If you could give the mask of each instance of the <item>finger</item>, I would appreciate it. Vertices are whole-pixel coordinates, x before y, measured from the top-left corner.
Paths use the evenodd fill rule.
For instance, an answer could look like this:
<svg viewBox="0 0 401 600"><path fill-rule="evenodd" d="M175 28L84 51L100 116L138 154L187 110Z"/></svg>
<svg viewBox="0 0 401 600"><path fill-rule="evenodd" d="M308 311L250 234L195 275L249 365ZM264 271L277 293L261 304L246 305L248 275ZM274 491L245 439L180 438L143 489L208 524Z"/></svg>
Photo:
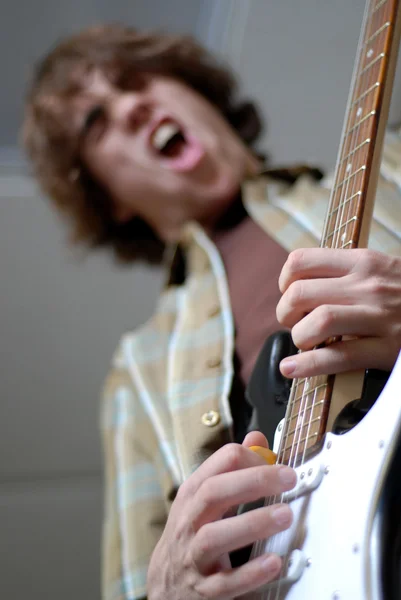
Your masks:
<svg viewBox="0 0 401 600"><path fill-rule="evenodd" d="M396 360L399 349L391 338L365 338L353 340L342 341L323 348L307 351L285 359L280 364L280 371L285 377L294 378L334 374L358 369L373 368L391 370Z"/></svg>
<svg viewBox="0 0 401 600"><path fill-rule="evenodd" d="M236 569L225 571L221 571L213 575L203 578L198 586L198 591L201 597L217 600L230 600L255 590L273 580L279 575L282 565L281 559L276 555L271 554L266 556L266 554L252 560Z"/></svg>
<svg viewBox="0 0 401 600"><path fill-rule="evenodd" d="M319 306L324 305L350 305L357 304L360 300L359 294L356 293L354 287L349 280L333 278L329 280L325 279L301 280L293 282L281 298L277 306L276 311L277 320L285 327L291 328L305 316Z"/></svg>
<svg viewBox="0 0 401 600"><path fill-rule="evenodd" d="M184 483L179 490L180 495L193 495L204 481L216 475L223 473L227 473L257 466L261 466L266 464L264 460L254 452L239 444L227 444L221 448L205 461Z"/></svg>
<svg viewBox="0 0 401 600"><path fill-rule="evenodd" d="M200 572L206 573L215 562L223 555L237 549L245 547L259 540L264 540L286 529L291 525L293 517L290 507L285 504L277 504L277 505L260 508L225 520L206 524L199 530L193 541L193 560Z"/></svg>
<svg viewBox="0 0 401 600"><path fill-rule="evenodd" d="M333 337L349 335L364 337L369 336L373 337L379 335L383 326L383 319L380 319L376 308L360 306L323 305L318 307L298 322L292 329L291 334L295 345L302 350L309 350L316 346Z"/></svg>
<svg viewBox="0 0 401 600"><path fill-rule="evenodd" d="M248 433L244 439L242 443L243 446L249 448L252 446L258 446L269 449L269 445L267 439L262 432L257 431L253 431Z"/></svg>
<svg viewBox="0 0 401 600"><path fill-rule="evenodd" d="M279 278L279 288L283 294L293 282L299 279L309 279L339 277L343 276L351 272L360 258L360 253L365 251L360 249L352 249L345 252L341 249L313 248L306 249L298 249L290 253L289 257L284 265Z"/></svg>
<svg viewBox="0 0 401 600"><path fill-rule="evenodd" d="M280 494L293 488L296 482L296 472L288 466L280 465L267 465L240 470L234 473L223 473L210 478L204 482L192 499L189 511L189 520L192 524L193 529L197 531L205 524L222 518L230 507L255 501L261 498Z"/></svg>

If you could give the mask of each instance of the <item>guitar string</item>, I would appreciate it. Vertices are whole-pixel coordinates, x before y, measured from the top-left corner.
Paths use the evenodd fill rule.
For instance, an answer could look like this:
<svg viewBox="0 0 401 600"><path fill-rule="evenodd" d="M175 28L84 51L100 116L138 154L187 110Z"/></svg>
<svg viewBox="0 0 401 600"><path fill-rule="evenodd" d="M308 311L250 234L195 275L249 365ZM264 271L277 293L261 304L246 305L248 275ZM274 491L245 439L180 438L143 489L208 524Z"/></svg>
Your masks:
<svg viewBox="0 0 401 600"><path fill-rule="evenodd" d="M295 454L294 467L296 458L299 454L300 445L303 438L302 433L307 420L307 431L303 441L304 445L302 454L301 465L305 463L306 455L310 434L310 430L314 417L318 387L319 377L313 377L304 382L302 396L308 397L310 393L310 383L312 384L313 396L310 412L308 408L308 401L302 403L302 425L298 434L297 450ZM368 28L370 9L370 4L368 1L365 6L364 21L359 40L357 57L351 82L351 90L348 101L349 108L347 114L344 125L345 133L349 128L350 122L352 122L352 101L355 96L363 62L362 55L363 44ZM336 229L338 229L337 241L334 234L332 238L330 246L337 247L341 229L338 225L338 219L344 219L344 211L345 205L343 201L347 196L349 189L351 180L348 179L346 185L342 187L339 199L339 204L336 217ZM342 142L339 152L339 160L337 166L336 180L339 173L342 174L347 167L340 162L343 155L348 144L348 139L342 135ZM350 147L355 147L355 140L359 139L356 131L352 136ZM279 600L282 584L281 580L277 587L277 592L275 600ZM327 237L322 239L322 245L326 245ZM329 216L326 231L326 237L329 223L331 220ZM324 394L325 397L327 390L327 379ZM340 210L341 202L343 205ZM347 224L345 228L347 231Z"/></svg>
<svg viewBox="0 0 401 600"><path fill-rule="evenodd" d="M301 405L299 410L291 449L289 462L290 466L295 466L296 459L299 454L299 450L302 438L302 432L305 426L306 416L309 410L308 405L308 397L310 393L310 385L312 381L313 398L307 425L307 433L304 440L304 447L301 465L305 463L305 457L308 446L310 428L312 423L318 388L317 383L317 377L304 378L301 399ZM350 106L355 93L355 88L362 61L361 50L366 33L369 11L369 2L365 5L364 22L365 27L362 27L358 47L358 51L357 55L359 59L354 67L354 71L352 79L351 93L348 101ZM286 442L289 436L290 426L291 421L286 421L287 426L282 447L282 454L285 455L287 444ZM293 386L292 408L294 408L297 398L297 393L299 382L298 380ZM281 580L277 587L275 600L278 600L281 592ZM348 116L344 129L348 129L352 113L349 109ZM340 156L344 153L345 139L343 135L343 143L339 153ZM270 600L273 587L268 592L267 600ZM337 174L340 170L342 165L338 162L337 167ZM299 429L299 418L302 414L302 424ZM288 563L289 553L283 562ZM326 225L326 236L329 219L328 217ZM296 451L293 456L293 451L296 445ZM349 186L349 179L347 183L347 189ZM298 432L298 440L296 440ZM287 569L289 564L286 564Z"/></svg>
<svg viewBox="0 0 401 600"><path fill-rule="evenodd" d="M352 209L352 203L350 202L346 209L347 213L347 217L345 221L345 230L347 230L347 224L349 220L349 215ZM344 243L340 246L339 246L338 241L340 234L341 228L336 227L338 232L337 239L333 236L334 245L335 247L344 247ZM342 221L344 221L343 217L346 205L347 205L347 200L343 201L340 200L339 207L341 206L342 216ZM348 192L350 185L351 180L347 180L347 187L344 195L347 199ZM307 447L307 441L309 436L307 433L306 437L306 441L304 449L304 456L306 451ZM358 127L354 134L354 137L358 138L358 134L360 130L360 127ZM355 188L356 181L356 177L355 177L352 184L353 192L354 192ZM372 71L371 69L368 78L372 84ZM316 396L317 389L315 389L314 396L314 400L312 404L314 405ZM313 417L313 408L310 414L310 421ZM307 408L303 414L305 420L306 411L308 410ZM309 421L308 432L311 423ZM354 222L353 229L354 229L356 224ZM285 451L286 445L284 445L284 453ZM370 88L370 84L369 86L364 86L366 87ZM300 436L302 433L302 428L301 430ZM354 193L350 196L353 197ZM345 242L344 238L342 241ZM339 209L337 212L339 213ZM288 437L288 430L287 435ZM269 595L270 598L270 592Z"/></svg>
<svg viewBox="0 0 401 600"><path fill-rule="evenodd" d="M313 419L313 415L317 393L318 386L315 385L311 411L309 416L308 431L304 441L304 448L302 460L302 464L304 463L305 455L308 445L310 427ZM340 195L340 201L337 210L337 218L338 220L341 205L341 217L340 221L343 221L345 209L347 212L347 218L345 222L345 233L346 235L347 227L348 217L352 208L352 201L349 204L346 210L345 207L347 203L342 200ZM302 421L302 425L299 431L299 438L297 444L297 451L294 457L298 456L300 443L302 438L302 432L305 426L305 420L306 414L309 409L307 406L300 409L304 412L299 412L297 422L299 419L299 414L303 414ZM304 381L304 385L302 393L302 405L304 398L306 388L307 390L306 398L310 394L308 382L309 377ZM336 240L332 235L332 247L338 247L338 239L340 235L341 228L336 227L338 235ZM298 387L298 381L292 388L294 398L291 404L293 409L295 405L294 401L297 397L296 391ZM345 191L343 186L343 197L347 198L347 194L350 187L350 183L351 179L348 179ZM358 126L353 133L353 138L358 140L358 134L361 126ZM288 425L284 438L288 439L290 427ZM296 461L291 457L294 444L291 450L289 465L294 460L294 466ZM284 455L286 451L286 445L284 442L281 453ZM351 187L355 188L356 177L354 177ZM280 584L279 584L276 596L276 600L280 592ZM368 79L372 79L372 72L371 69ZM271 590L269 590L268 600L270 599L270 594ZM298 421L297 423L295 431L298 429ZM350 147L355 146L355 143L350 145ZM365 8L365 12L368 5L368 3ZM352 227L355 228L355 222ZM294 439L295 439L296 434L295 432ZM354 97L355 93L351 96ZM362 57L360 57L361 62Z"/></svg>
<svg viewBox="0 0 401 600"><path fill-rule="evenodd" d="M353 240L357 220L352 221L351 234L347 236L348 229L352 218L356 219L359 206L360 199L355 202L357 210L353 210L353 201L347 203L347 198L353 197L356 192L356 187L363 187L357 184L360 179L362 185L364 177L362 172L361 176L358 174L347 180L346 185L342 187L342 193L340 197L340 206L337 215L341 213L340 220L343 225L336 224L335 234L332 239L335 248L339 248L346 249L350 246L349 242ZM372 76L372 69L370 68L366 77L362 73L364 60L369 57L367 54L367 45L364 41L369 39L373 27L374 17L372 12L369 24L366 29L364 38L363 51L361 58L359 78L359 84L355 91L355 95L360 87L369 89ZM349 146L350 150L356 148L360 139L360 132L365 138L365 123L369 126L369 122L363 122L356 126L351 120L351 126L352 134ZM346 174L349 169L352 172L358 172L359 168L367 165L360 165L358 159L358 154L367 154L364 152L359 152L350 156L348 164L342 164ZM352 112L357 123L366 116L366 96L360 106L355 106ZM368 80L367 85L361 86L363 77ZM341 235L341 230L344 226L344 231ZM366 162L366 157L362 162Z"/></svg>
<svg viewBox="0 0 401 600"><path fill-rule="evenodd" d="M284 422L284 429L282 437L280 441L279 448L277 454L277 464L282 464L284 453L283 448L285 448L284 440L286 439L285 423L287 423L291 417L294 404L293 403L293 399L296 395L297 381L294 381L291 387L290 396L286 411ZM266 543L270 544L269 552L274 552L276 544L276 537L274 537L273 540L258 540L256 544L256 556L260 555L262 550L265 547ZM277 503L278 495L276 495L265 498L264 506L270 506ZM271 591L266 592L270 594ZM270 596L269 594L269 598L266 599L269 600ZM266 598L263 595L263 599Z"/></svg>
<svg viewBox="0 0 401 600"><path fill-rule="evenodd" d="M285 419L284 422L284 429L282 437L280 441L277 458L277 464L282 464L285 456L286 441L288 438L288 423L290 423L295 403L295 398L297 397L298 381L295 379L291 387L290 398L287 406ZM278 536L274 536L273 539L268 540L269 552L273 553L277 550ZM277 504L279 494L268 498L267 501L267 505ZM272 591L271 589L266 592L267 596L263 595L263 599L270 600ZM266 544L266 541L261 541L262 546ZM281 494L281 502L283 498ZM283 572L283 566L281 570Z"/></svg>
<svg viewBox="0 0 401 600"><path fill-rule="evenodd" d="M294 440L295 440L302 412L304 409L304 396L302 391L301 398L301 403L297 414L295 415L296 421L294 436ZM275 540L280 548L284 539L288 536L288 532L284 531L275 536ZM296 453L293 457L293 451L295 447L294 441L291 443L290 455L288 463L292 467L295 463ZM293 409L298 402L298 395L299 379L294 386L295 390L293 401ZM290 558L290 554L286 554L283 559L282 571L286 572L288 569L288 562ZM290 437L291 423L291 418L287 423L286 441ZM275 600L279 597L280 591L280 586L279 584L275 590L271 590L273 593L276 592L275 596ZM283 443L283 455L284 459L287 451L287 443ZM284 499L283 493L281 496L281 503ZM307 380L304 380L303 385L306 385ZM268 599L270 600L270 593Z"/></svg>

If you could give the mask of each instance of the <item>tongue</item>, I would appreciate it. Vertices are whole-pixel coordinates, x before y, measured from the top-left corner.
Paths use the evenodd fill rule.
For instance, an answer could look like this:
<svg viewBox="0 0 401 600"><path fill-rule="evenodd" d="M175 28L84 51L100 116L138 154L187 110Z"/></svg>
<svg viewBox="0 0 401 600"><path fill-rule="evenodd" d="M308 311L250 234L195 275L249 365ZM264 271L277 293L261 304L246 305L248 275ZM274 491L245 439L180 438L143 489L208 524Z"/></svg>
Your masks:
<svg viewBox="0 0 401 600"><path fill-rule="evenodd" d="M182 172L191 170L197 166L204 154L204 151L197 139L190 136L185 136L185 138L178 138L168 149L167 154L164 159L163 162L166 167L173 170Z"/></svg>

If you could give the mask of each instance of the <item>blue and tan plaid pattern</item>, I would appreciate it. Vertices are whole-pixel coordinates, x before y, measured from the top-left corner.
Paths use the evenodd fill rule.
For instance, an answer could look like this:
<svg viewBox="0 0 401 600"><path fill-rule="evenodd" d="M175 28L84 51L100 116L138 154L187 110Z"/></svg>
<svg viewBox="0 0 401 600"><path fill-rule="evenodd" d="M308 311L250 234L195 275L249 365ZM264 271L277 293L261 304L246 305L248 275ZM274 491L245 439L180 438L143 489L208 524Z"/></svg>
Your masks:
<svg viewBox="0 0 401 600"><path fill-rule="evenodd" d="M101 424L103 434L106 482L103 546L103 600L132 600L146 597L146 573L150 556L163 530L172 501L179 486L215 449L230 439L232 420L229 404L229 395L233 372L234 331L227 283L223 264L215 247L199 226L191 223L185 233L189 268L185 286L169 286L162 294L154 317L137 331L124 335L115 356L105 387ZM304 177L291 187L282 187L261 178L244 185L244 201L251 216L287 250L318 245L329 195L329 180L319 185ZM387 137L369 247L401 256L401 138L392 134ZM214 427L207 426L207 413L216 415Z"/></svg>

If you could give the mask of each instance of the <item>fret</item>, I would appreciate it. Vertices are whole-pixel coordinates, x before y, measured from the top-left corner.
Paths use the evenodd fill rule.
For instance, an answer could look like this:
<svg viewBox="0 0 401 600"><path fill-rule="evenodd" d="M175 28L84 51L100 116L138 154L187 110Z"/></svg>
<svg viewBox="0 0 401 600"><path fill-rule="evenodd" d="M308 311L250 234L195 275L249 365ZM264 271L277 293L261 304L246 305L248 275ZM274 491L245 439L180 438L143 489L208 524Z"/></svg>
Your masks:
<svg viewBox="0 0 401 600"><path fill-rule="evenodd" d="M378 4L375 7L372 13L372 17L387 1L388 0L380 0Z"/></svg>
<svg viewBox="0 0 401 600"><path fill-rule="evenodd" d="M387 56L385 52L382 52L365 67L364 68L360 73L359 75L361 76L367 71L373 67L377 62Z"/></svg>
<svg viewBox="0 0 401 600"><path fill-rule="evenodd" d="M368 156L368 146L363 149L360 149L356 151L353 157L343 161L339 161L340 168L338 172L338 180L347 182L347 177L357 173L359 169L366 165L367 160ZM349 195L354 192L354 188L349 191Z"/></svg>
<svg viewBox="0 0 401 600"><path fill-rule="evenodd" d="M340 224L339 226L337 222L333 222L331 230L328 231L324 238L324 243L325 247L336 248L345 243L347 240L352 239L355 224L351 221L345 225Z"/></svg>
<svg viewBox="0 0 401 600"><path fill-rule="evenodd" d="M355 98L356 97L361 94L375 82L382 79L383 66L384 68L386 62L377 62L372 68L357 79L356 83L356 87L354 91ZM376 103L377 101L377 95L376 97Z"/></svg>
<svg viewBox="0 0 401 600"><path fill-rule="evenodd" d="M365 201L370 198L368 184L374 158L374 147L378 133L379 118L386 89L387 74L391 72L395 52L393 41L398 44L401 15L397 12L399 4L393 0L370 0L362 34L356 64L333 185L322 238L321 246L346 249L357 247L360 235ZM332 376L294 380L278 456L291 465L305 458L305 452L315 448L326 428L333 382ZM329 339L323 344L327 346L336 340ZM382 110L387 111L387 104Z"/></svg>
<svg viewBox="0 0 401 600"><path fill-rule="evenodd" d="M296 380L296 384L297 386L302 384L308 381L310 379L306 377L305 378L301 378Z"/></svg>
<svg viewBox="0 0 401 600"><path fill-rule="evenodd" d="M311 388L309 388L309 378L305 378L301 383L306 382L300 396L296 397L294 400L294 402L300 401L305 393L309 394L314 391L318 390L326 385L326 383L321 384L314 386ZM296 388L297 387L296 391L298 391L298 387L300 386L300 382L297 382Z"/></svg>
<svg viewBox="0 0 401 600"><path fill-rule="evenodd" d="M363 123L368 119L375 115L376 114L376 110L372 110L359 121L350 129L348 130L346 134L347 136L350 134Z"/></svg>
<svg viewBox="0 0 401 600"><path fill-rule="evenodd" d="M337 185L333 190L337 190L338 189L351 179L357 175L359 173L366 170L366 165L363 165L353 173L347 177L339 183Z"/></svg>
<svg viewBox="0 0 401 600"><path fill-rule="evenodd" d="M339 203L339 205L333 209L327 214L327 218L329 218L335 214L339 209L344 207L348 202L352 202L353 199L362 195L362 191L358 191L348 198Z"/></svg>
<svg viewBox="0 0 401 600"><path fill-rule="evenodd" d="M371 139L369 138L368 138L365 140L356 147L355 148L355 149L351 151L341 159L341 163L345 162L349 157L353 155L359 150L365 146L366 144L370 143Z"/></svg>
<svg viewBox="0 0 401 600"><path fill-rule="evenodd" d="M355 100L352 102L351 107L353 107L357 104L360 103L361 100L374 90L380 87L380 82L377 82L369 88L363 93Z"/></svg>
<svg viewBox="0 0 401 600"><path fill-rule="evenodd" d="M343 227L347 227L350 223L355 222L359 220L357 216L353 216L353 217L349 219L345 222L340 225L339 227L335 228L332 232L327 235L326 236L326 241L330 238L334 236L335 234L340 232Z"/></svg>
<svg viewBox="0 0 401 600"><path fill-rule="evenodd" d="M350 240L344 244L339 247L342 249L344 249L351 245L357 246L356 245L356 243L352 240Z"/></svg>
<svg viewBox="0 0 401 600"><path fill-rule="evenodd" d="M388 21L373 34L366 40L365 45L369 45L375 38L387 28L392 24L390 23L392 22Z"/></svg>
<svg viewBox="0 0 401 600"><path fill-rule="evenodd" d="M313 404L308 406L292 416L287 419L288 422L290 422L295 419L299 417L299 415L300 415L308 411L308 410L312 410L317 407L322 405L324 402L324 400L319 400L318 402L314 402Z"/></svg>
<svg viewBox="0 0 401 600"><path fill-rule="evenodd" d="M321 416L319 416L305 423L300 426L296 426L293 430L285 434L288 436L288 437L298 432L300 432L306 427L312 425L312 424L320 421L321 420Z"/></svg>
<svg viewBox="0 0 401 600"><path fill-rule="evenodd" d="M374 120L367 119L362 125L361 127L356 128L352 135L346 135L345 142L342 149L342 154L344 155L351 151L355 147L362 143L367 137L373 138L374 134L374 130L372 126L374 124ZM336 176L339 181L343 176L343 172L342 174L339 169ZM360 155L366 155L366 150L360 152ZM367 148L370 149L371 145ZM360 164L354 166L359 166ZM341 155L340 158L341 161Z"/></svg>
<svg viewBox="0 0 401 600"><path fill-rule="evenodd" d="M290 403L293 407L304 398L309 394L313 392L318 391L325 387L327 384L326 380L321 384L310 386L311 378L303 378L305 379L295 381L291 396ZM318 379L320 380L325 379L324 377L320 376Z"/></svg>
<svg viewBox="0 0 401 600"><path fill-rule="evenodd" d="M375 108L377 99L378 92L368 95L365 98L350 109L350 113L349 126L358 121L362 117L371 112Z"/></svg>
<svg viewBox="0 0 401 600"><path fill-rule="evenodd" d="M318 391L326 386L326 384L325 383L314 387L310 389L304 390L302 391L300 396L296 397L292 402L292 404L294 404L306 398L310 394Z"/></svg>
<svg viewBox="0 0 401 600"><path fill-rule="evenodd" d="M318 432L313 433L313 434L305 436L301 439L296 442L297 445L305 442L306 441L312 441L312 438L316 438L318 436ZM293 449L293 444L289 444L291 445L286 446L284 450L284 452Z"/></svg>

